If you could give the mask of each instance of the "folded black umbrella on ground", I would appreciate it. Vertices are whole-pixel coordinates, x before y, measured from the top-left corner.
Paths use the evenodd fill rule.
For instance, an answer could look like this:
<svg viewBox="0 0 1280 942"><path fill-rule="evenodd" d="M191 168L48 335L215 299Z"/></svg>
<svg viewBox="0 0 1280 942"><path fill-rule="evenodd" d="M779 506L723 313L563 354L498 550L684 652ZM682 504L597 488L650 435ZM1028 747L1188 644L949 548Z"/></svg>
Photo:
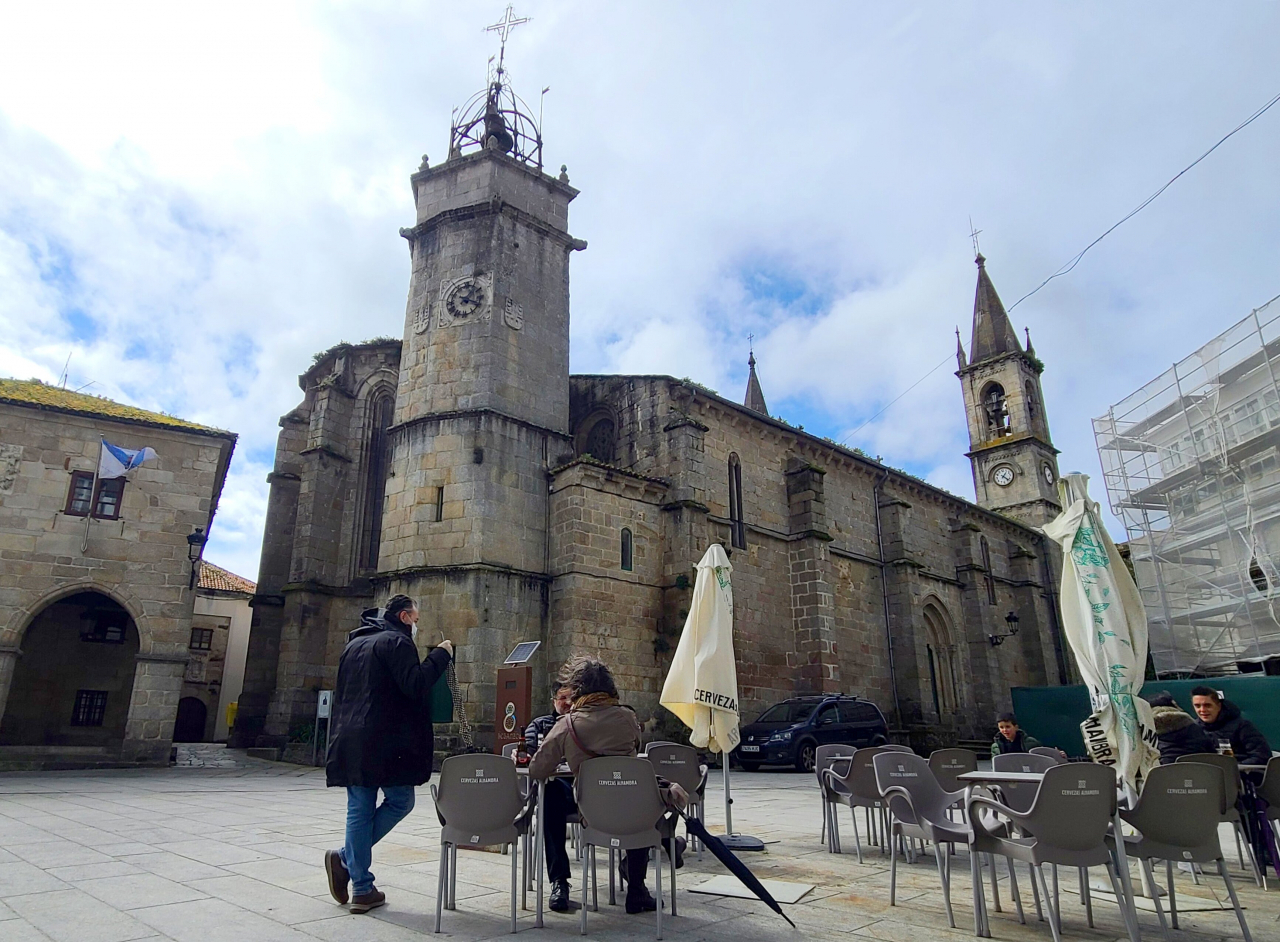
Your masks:
<svg viewBox="0 0 1280 942"><path fill-rule="evenodd" d="M734 875L763 902L795 928L795 924L785 914L778 903L749 868L729 850L719 838L709 833L700 820L681 814L688 831L702 841L704 847L712 853Z"/></svg>

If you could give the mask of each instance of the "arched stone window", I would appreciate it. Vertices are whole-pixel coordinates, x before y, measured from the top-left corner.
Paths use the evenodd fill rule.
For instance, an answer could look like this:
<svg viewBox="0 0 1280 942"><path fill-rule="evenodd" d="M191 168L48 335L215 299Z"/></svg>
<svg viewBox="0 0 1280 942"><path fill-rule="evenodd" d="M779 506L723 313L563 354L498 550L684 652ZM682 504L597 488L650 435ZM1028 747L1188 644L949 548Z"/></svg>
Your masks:
<svg viewBox="0 0 1280 942"><path fill-rule="evenodd" d="M362 570L375 570L378 562L386 483L390 462L390 444L388 431L392 423L394 411L394 397L390 389L381 389L373 394L367 405L367 425L365 459L365 488L359 550L359 565Z"/></svg>
<svg viewBox="0 0 1280 942"><path fill-rule="evenodd" d="M984 388L981 399L983 413L987 433L990 438L1002 437L1011 433L1011 421L1008 409L1006 393L1002 385L994 382L989 384Z"/></svg>
<svg viewBox="0 0 1280 942"><path fill-rule="evenodd" d="M616 451L616 424L612 416L604 411L598 411L588 416L579 426L575 443L578 457L589 456L600 462L611 464L615 461Z"/></svg>
<svg viewBox="0 0 1280 942"><path fill-rule="evenodd" d="M624 527L621 532L620 549L620 568L624 571L633 571L633 538L632 531L628 528Z"/></svg>
<svg viewBox="0 0 1280 942"><path fill-rule="evenodd" d="M1039 407L1033 382L1029 380L1025 382L1024 390L1028 419L1028 427L1033 429L1036 425L1039 417Z"/></svg>
<svg viewBox="0 0 1280 942"><path fill-rule="evenodd" d="M988 541L985 536L980 536L980 545L981 562L984 570L984 580L988 604L995 605L997 601L995 582L992 570L990 551Z"/></svg>
<svg viewBox="0 0 1280 942"><path fill-rule="evenodd" d="M929 697L939 718L957 713L959 708L955 645L951 633L949 620L946 614L937 604L930 602L925 605L923 616L926 630L926 654L928 661L930 689L924 692Z"/></svg>
<svg viewBox="0 0 1280 942"><path fill-rule="evenodd" d="M729 506L729 514L731 529L731 543L734 548L746 548L746 532L743 507L741 465L737 453L731 453L728 460Z"/></svg>

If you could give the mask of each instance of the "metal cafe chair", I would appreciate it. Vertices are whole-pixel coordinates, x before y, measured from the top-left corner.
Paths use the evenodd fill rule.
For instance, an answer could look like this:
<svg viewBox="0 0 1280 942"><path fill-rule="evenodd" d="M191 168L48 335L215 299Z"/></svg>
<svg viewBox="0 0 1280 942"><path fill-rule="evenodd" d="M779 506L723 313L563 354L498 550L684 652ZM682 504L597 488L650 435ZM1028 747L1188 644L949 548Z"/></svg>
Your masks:
<svg viewBox="0 0 1280 942"><path fill-rule="evenodd" d="M689 796L688 816L701 821L707 776L707 767L700 763L697 750L690 746L671 743L651 743L647 749L644 757L653 765L656 775L681 786ZM700 844L693 844L701 856ZM689 835L690 842L695 842L693 835Z"/></svg>
<svg viewBox="0 0 1280 942"><path fill-rule="evenodd" d="M824 771L824 783L829 789L831 803L850 807L859 864L863 862L861 842L856 819L856 808L863 807L865 811L870 841L875 842L876 829L873 823L873 816L885 814L885 804L876 784L873 760L875 756L884 752L901 752L884 746L857 749L844 772L834 765ZM833 809L829 816L828 837L828 851L842 854L837 815ZM882 822L880 830L880 845L883 853L886 843L884 836L887 822Z"/></svg>
<svg viewBox="0 0 1280 942"><path fill-rule="evenodd" d="M817 747L815 754L815 776L819 786L822 805L822 824L820 834L820 842L826 843L829 818L832 812L832 786L824 780L824 771L839 762L843 767L856 751L855 747L842 744L825 744Z"/></svg>
<svg viewBox="0 0 1280 942"><path fill-rule="evenodd" d="M882 752L872 759L878 789L888 805L890 816L890 841L891 865L890 906L896 906L897 853L893 848L893 836L933 843L940 882L943 890L947 917L951 928L955 928L950 891L950 858L943 846L956 843L972 844L973 831L967 824L953 822L948 815L949 810L965 796L964 786L955 791L945 790L939 783L926 760L916 755L897 752Z"/></svg>
<svg viewBox="0 0 1280 942"><path fill-rule="evenodd" d="M1153 859L1165 859L1169 902L1173 928L1178 928L1174 862L1206 863L1215 862L1224 882L1246 942L1252 939L1232 881L1227 871L1218 836L1218 828L1225 807L1226 789L1224 773L1219 765L1177 762L1152 769L1146 780L1135 808L1120 811L1121 818L1137 829L1140 834L1124 837L1126 852L1140 861L1148 882L1153 889L1152 898L1165 940L1170 938L1151 863ZM1107 839L1114 846L1113 835Z"/></svg>
<svg viewBox="0 0 1280 942"><path fill-rule="evenodd" d="M1030 749L1029 754L1047 757L1055 760L1055 764L1063 764L1067 761L1061 751L1053 747L1038 746Z"/></svg>
<svg viewBox="0 0 1280 942"><path fill-rule="evenodd" d="M1276 865L1280 867L1280 756L1273 756L1268 762L1260 785L1257 790L1258 796L1268 803L1265 815L1271 827L1273 843L1271 850Z"/></svg>
<svg viewBox="0 0 1280 942"><path fill-rule="evenodd" d="M448 757L442 765L438 782L430 787L442 829L435 932L441 932L442 909L456 910L457 848L460 844L479 846L500 845L514 846L521 833L516 822L524 810L514 763L502 756L478 753ZM511 853L511 933L517 932L517 854Z"/></svg>
<svg viewBox="0 0 1280 942"><path fill-rule="evenodd" d="M1105 840L1116 806L1116 776L1112 767L1080 763L1053 766L1046 771L1030 810L1023 812L996 800L972 794L968 800L969 820L975 832L970 861L974 872L974 903L980 925L986 930L985 899L977 865L979 851L1021 860L1031 866L1032 878L1038 882L1055 942L1061 942L1060 911L1054 896L1050 894L1043 868L1046 863L1081 868L1105 866L1126 920L1137 921L1130 902L1121 887ZM1010 820L1022 836L1012 838L988 829L980 811L986 808ZM1015 893L1020 918L1023 911ZM1087 911L1092 920L1091 903Z"/></svg>
<svg viewBox="0 0 1280 942"><path fill-rule="evenodd" d="M619 852L654 848L656 863L656 916L657 938L662 939L663 895L662 840L666 838L674 840L674 826L667 821L665 805L660 797L654 768L646 758L608 756L588 759L580 766L574 784L575 794L582 818L582 837L584 845L580 932L586 934L588 876L592 890L592 908L598 910L598 887L595 854L597 846ZM675 865L671 860L671 890L672 916L676 916L675 883Z"/></svg>
<svg viewBox="0 0 1280 942"><path fill-rule="evenodd" d="M1237 806L1241 786L1238 762L1236 758L1215 753L1195 753L1178 757L1175 763L1194 762L1216 766L1224 772L1225 806L1220 820L1231 825L1235 834L1238 858L1242 869L1244 865L1244 855L1247 853L1257 887L1263 887L1262 874L1244 830L1240 812Z"/></svg>

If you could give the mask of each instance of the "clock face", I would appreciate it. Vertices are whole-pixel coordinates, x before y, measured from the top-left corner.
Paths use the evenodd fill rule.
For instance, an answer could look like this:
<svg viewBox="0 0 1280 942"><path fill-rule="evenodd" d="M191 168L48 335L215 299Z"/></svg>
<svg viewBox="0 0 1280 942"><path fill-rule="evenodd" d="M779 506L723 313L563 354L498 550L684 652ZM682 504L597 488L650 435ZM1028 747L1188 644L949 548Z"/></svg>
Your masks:
<svg viewBox="0 0 1280 942"><path fill-rule="evenodd" d="M1042 468L1042 473L1045 480L1048 485L1053 485L1055 481L1055 474L1051 466L1045 463Z"/></svg>
<svg viewBox="0 0 1280 942"><path fill-rule="evenodd" d="M1006 466L1002 466L997 468L993 474L992 478L995 483L1002 487L1007 487L1014 481L1014 473L1011 467Z"/></svg>
<svg viewBox="0 0 1280 942"><path fill-rule="evenodd" d="M473 280L468 279L455 286L446 299L446 304L451 315L456 318L464 318L476 312L482 306L484 299L483 288Z"/></svg>

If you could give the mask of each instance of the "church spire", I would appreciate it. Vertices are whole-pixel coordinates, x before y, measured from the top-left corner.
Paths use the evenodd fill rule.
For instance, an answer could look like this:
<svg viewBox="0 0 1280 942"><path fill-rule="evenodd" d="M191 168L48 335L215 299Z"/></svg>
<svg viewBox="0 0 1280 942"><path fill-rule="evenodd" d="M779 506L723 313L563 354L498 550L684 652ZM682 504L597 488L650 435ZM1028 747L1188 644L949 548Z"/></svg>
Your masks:
<svg viewBox="0 0 1280 942"><path fill-rule="evenodd" d="M969 354L970 364L1006 353L1022 352L1022 348L991 280L985 268L985 258L980 252L975 259L978 269L978 274L973 317L972 337Z"/></svg>
<svg viewBox="0 0 1280 942"><path fill-rule="evenodd" d="M756 372L756 362L752 350L749 355L749 378L743 404L748 408L767 416L769 415L767 407Z"/></svg>
<svg viewBox="0 0 1280 942"><path fill-rule="evenodd" d="M965 353L960 334L958 325L955 330L957 343L956 350L956 357L959 370L964 370L967 366Z"/></svg>
<svg viewBox="0 0 1280 942"><path fill-rule="evenodd" d="M1026 352L1028 356L1035 358L1035 353L1029 333L1029 327L1024 327L1026 340Z"/></svg>

